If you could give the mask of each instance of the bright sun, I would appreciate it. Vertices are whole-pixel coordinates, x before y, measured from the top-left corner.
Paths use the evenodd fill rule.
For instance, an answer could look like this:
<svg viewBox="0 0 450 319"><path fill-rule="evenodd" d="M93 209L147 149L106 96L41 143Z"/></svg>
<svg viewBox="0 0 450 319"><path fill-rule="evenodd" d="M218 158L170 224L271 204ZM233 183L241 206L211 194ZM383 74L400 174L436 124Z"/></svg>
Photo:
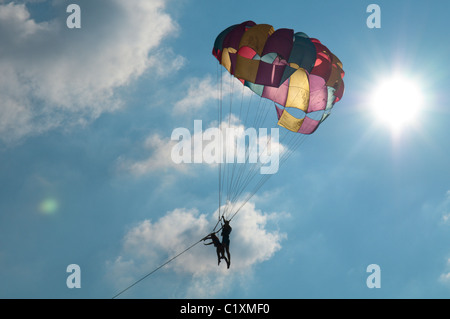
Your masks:
<svg viewBox="0 0 450 319"><path fill-rule="evenodd" d="M414 80L401 76L396 75L381 81L374 91L371 100L371 107L377 118L382 122L388 125L393 132L398 132L407 126L413 124L415 120L417 120L423 104L423 96L420 88Z"/></svg>

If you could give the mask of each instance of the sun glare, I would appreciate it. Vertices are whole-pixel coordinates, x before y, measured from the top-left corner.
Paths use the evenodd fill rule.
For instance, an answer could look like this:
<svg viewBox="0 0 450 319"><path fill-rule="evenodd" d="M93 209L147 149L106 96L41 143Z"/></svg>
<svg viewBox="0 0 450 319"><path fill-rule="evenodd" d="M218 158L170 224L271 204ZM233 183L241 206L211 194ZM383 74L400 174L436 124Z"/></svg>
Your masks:
<svg viewBox="0 0 450 319"><path fill-rule="evenodd" d="M384 123L390 127L392 131L399 132L404 128L414 123L414 121L418 119L423 103L423 97L420 88L414 80L401 76L394 76L381 81L380 82L374 91L371 100L371 107L378 120Z"/></svg>

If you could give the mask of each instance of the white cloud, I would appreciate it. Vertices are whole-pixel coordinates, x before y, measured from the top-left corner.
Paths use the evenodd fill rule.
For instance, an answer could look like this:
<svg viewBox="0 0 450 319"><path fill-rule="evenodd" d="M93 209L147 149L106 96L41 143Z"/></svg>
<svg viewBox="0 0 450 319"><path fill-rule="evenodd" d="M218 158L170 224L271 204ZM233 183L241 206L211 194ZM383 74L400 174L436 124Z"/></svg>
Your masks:
<svg viewBox="0 0 450 319"><path fill-rule="evenodd" d="M162 77L167 76L174 72L179 70L183 67L187 60L182 56L176 55L171 48L160 48L160 49L152 51L152 55L148 58L148 66L152 68L156 73L157 75Z"/></svg>
<svg viewBox="0 0 450 319"><path fill-rule="evenodd" d="M37 24L34 20L30 19L30 15L24 4L15 4L13 1L5 5L1 5L0 10L0 19L2 26L10 26L8 33L2 34L3 38L10 43L20 44L23 40L27 40L30 36L34 35L38 32L49 30L49 26L47 23L43 23Z"/></svg>
<svg viewBox="0 0 450 319"><path fill-rule="evenodd" d="M442 204L441 204L439 209L440 209L442 215L442 219L443 223L449 223L450 221L450 191L449 189L446 193L446 195L445 199Z"/></svg>
<svg viewBox="0 0 450 319"><path fill-rule="evenodd" d="M164 138L157 134L150 135L143 144L143 149L149 151L150 155L146 158L142 160L138 160L134 161L121 157L118 161L120 169L128 171L135 175L139 176L160 171L162 170L166 172L169 170L174 170L179 172L188 173L193 171L187 169L189 165L194 165L193 160L195 156L201 156L204 148L198 149L194 149L194 139L202 139L202 132L189 132L189 136L187 138L179 137L179 140L173 140L168 137ZM192 163L176 163L172 157L172 151L175 145L190 152L190 156L189 157ZM235 125L235 118L233 121L233 128Z"/></svg>
<svg viewBox="0 0 450 319"><path fill-rule="evenodd" d="M247 88L243 86L241 82L236 78L225 72L219 79L215 78L215 79L210 75L208 75L203 78L191 78L185 82L188 87L187 92L183 98L175 103L173 110L173 115L184 115L187 113L192 113L207 107L212 107L217 108L218 99L226 100L226 98L232 95L236 99L240 98L243 93L245 98L255 94Z"/></svg>
<svg viewBox="0 0 450 319"><path fill-rule="evenodd" d="M66 2L54 0L51 5L58 7L55 11L64 13L49 21L36 22L25 5L12 2L0 5L0 75L0 135L3 141L16 141L27 136L41 133L57 127L69 128L75 125L83 125L95 119L104 112L114 111L122 106L122 101L115 96L115 89L128 84L150 68L154 68L158 74L163 73L161 65L177 70L183 65L184 59L175 55L170 49L164 48L160 45L164 38L176 33L177 25L165 11L165 0L103 1L77 1L81 8L81 29L67 29L65 22L69 13L65 13Z"/></svg>
<svg viewBox="0 0 450 319"><path fill-rule="evenodd" d="M216 83L212 81L212 77L208 75L204 79L193 78L189 80L189 86L186 95L182 99L175 103L173 110L173 114L185 114L189 112L193 112L198 110L202 108L206 103L216 99L218 99L218 93Z"/></svg>
<svg viewBox="0 0 450 319"><path fill-rule="evenodd" d="M143 148L151 153L151 155L145 159L141 160L133 161L122 157L118 159L118 163L119 169L128 171L137 176L139 176L155 172L162 171L166 172L173 169L179 171L186 171L186 166L182 164L177 164L171 160L171 152L173 147L176 143L176 141L172 141L167 138L163 138L158 134L152 134L144 142Z"/></svg>
<svg viewBox="0 0 450 319"><path fill-rule="evenodd" d="M268 231L266 228L270 222L278 219L283 216L276 213L266 214L256 209L254 204L249 202L230 223L233 228L230 238L231 266L227 270L225 261L218 266L214 246L204 246L201 242L166 265L165 270L170 270L175 276L169 277L174 281L183 279L186 285L183 289L183 297L196 298L215 297L215 291L224 291L250 275L253 266L269 259L281 248L281 241L287 236L279 231ZM217 212L209 217L193 209L176 209L154 222L147 220L143 221L128 231L124 238L122 251L115 261L108 263L108 272L122 288L137 280L139 276L154 269L199 240L211 232L217 220ZM160 294L166 293L161 289Z"/></svg>
<svg viewBox="0 0 450 319"><path fill-rule="evenodd" d="M444 272L440 275L439 280L442 283L448 285L450 285L450 271L446 272ZM450 269L450 258L448 259L447 260L447 270Z"/></svg>
<svg viewBox="0 0 450 319"><path fill-rule="evenodd" d="M450 190L448 190L445 195L445 197L443 201L438 205L437 210L441 217L441 222L444 224L449 224L450 220Z"/></svg>
<svg viewBox="0 0 450 319"><path fill-rule="evenodd" d="M194 132L190 131L186 128L179 128L174 130L171 138L164 138L157 134L150 135L144 144L144 149L149 150L150 154L146 159L134 161L122 157L118 160L120 168L139 176L163 170L174 170L185 173L193 172L188 167L192 168L192 164L205 163L212 167L216 166L221 157L220 150L222 144L222 163L246 163L246 170L256 171L271 168L275 174L278 169L278 164L273 164L282 153L286 151L287 147L281 144L273 138L269 137L272 133L269 129L267 138L263 138L257 129L248 132L237 117L232 114L220 124L220 135L224 141L219 145L219 130L216 122L212 122L207 128L202 123L197 127L194 121ZM250 144L248 135L253 134L255 144ZM201 147L195 147L200 139ZM217 130L207 132L211 128ZM210 132L214 137L209 136Z"/></svg>
<svg viewBox="0 0 450 319"><path fill-rule="evenodd" d="M437 211L438 215L440 218L440 222L443 227L445 227L449 225L450 221L450 190L448 190L445 195L444 199L442 201L437 207ZM446 267L445 271L440 274L439 278L439 282L440 282L446 285L450 285L450 258L447 259Z"/></svg>
<svg viewBox="0 0 450 319"><path fill-rule="evenodd" d="M439 279L442 283L446 284L450 284L450 272L446 273L444 273L440 275Z"/></svg>

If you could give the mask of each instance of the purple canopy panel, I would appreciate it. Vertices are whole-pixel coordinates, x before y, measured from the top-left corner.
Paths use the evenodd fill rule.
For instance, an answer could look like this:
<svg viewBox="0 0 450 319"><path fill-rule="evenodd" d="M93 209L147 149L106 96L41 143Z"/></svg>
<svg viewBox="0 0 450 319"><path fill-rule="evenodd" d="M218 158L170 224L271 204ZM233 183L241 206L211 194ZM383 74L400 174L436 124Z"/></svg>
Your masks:
<svg viewBox="0 0 450 319"><path fill-rule="evenodd" d="M326 109L327 104L328 96L328 90L324 79L318 76L311 74L309 75L310 91L310 95L309 104L308 108L307 113Z"/></svg>
<svg viewBox="0 0 450 319"><path fill-rule="evenodd" d="M272 64L261 61L260 62L255 82L257 84L267 85L268 86L279 87L287 62L277 57Z"/></svg>
<svg viewBox="0 0 450 319"><path fill-rule="evenodd" d="M278 29L268 38L263 50L262 56L269 53L275 52L285 60L287 61L290 55L292 49L293 43L293 35L294 33L292 29Z"/></svg>
<svg viewBox="0 0 450 319"><path fill-rule="evenodd" d="M256 25L256 23L252 21L247 21L238 25L229 32L224 38L222 48L224 48L231 47L236 49L237 51L239 48L239 44L243 35L246 31L248 27L252 27Z"/></svg>
<svg viewBox="0 0 450 319"><path fill-rule="evenodd" d="M278 87L264 86L262 97L267 98L283 106L286 104L287 95L289 88L289 79L288 78L283 84Z"/></svg>
<svg viewBox="0 0 450 319"><path fill-rule="evenodd" d="M320 121L314 120L306 116L304 119L302 124L299 130L298 129L298 133L305 134L311 134L316 130L320 123Z"/></svg>

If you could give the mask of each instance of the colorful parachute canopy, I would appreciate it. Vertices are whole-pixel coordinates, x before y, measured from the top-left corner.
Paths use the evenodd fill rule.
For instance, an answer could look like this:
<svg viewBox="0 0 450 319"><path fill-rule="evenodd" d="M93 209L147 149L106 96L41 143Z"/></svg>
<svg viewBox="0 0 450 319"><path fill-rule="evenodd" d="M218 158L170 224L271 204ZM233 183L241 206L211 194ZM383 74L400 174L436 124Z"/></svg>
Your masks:
<svg viewBox="0 0 450 319"><path fill-rule="evenodd" d="M344 74L342 62L325 46L318 39L310 38L303 32L294 33L292 29L279 29L275 31L271 25L265 24L257 24L252 21L247 21L240 24L230 26L219 34L214 43L213 54L226 69L259 96L270 99L284 108L279 107L275 104L279 125L292 131L304 134L312 134L328 116L334 104L342 98L344 91ZM298 118L287 112L286 107L301 109L305 114L303 118ZM307 114L318 111L322 111L320 118L314 119Z"/></svg>

